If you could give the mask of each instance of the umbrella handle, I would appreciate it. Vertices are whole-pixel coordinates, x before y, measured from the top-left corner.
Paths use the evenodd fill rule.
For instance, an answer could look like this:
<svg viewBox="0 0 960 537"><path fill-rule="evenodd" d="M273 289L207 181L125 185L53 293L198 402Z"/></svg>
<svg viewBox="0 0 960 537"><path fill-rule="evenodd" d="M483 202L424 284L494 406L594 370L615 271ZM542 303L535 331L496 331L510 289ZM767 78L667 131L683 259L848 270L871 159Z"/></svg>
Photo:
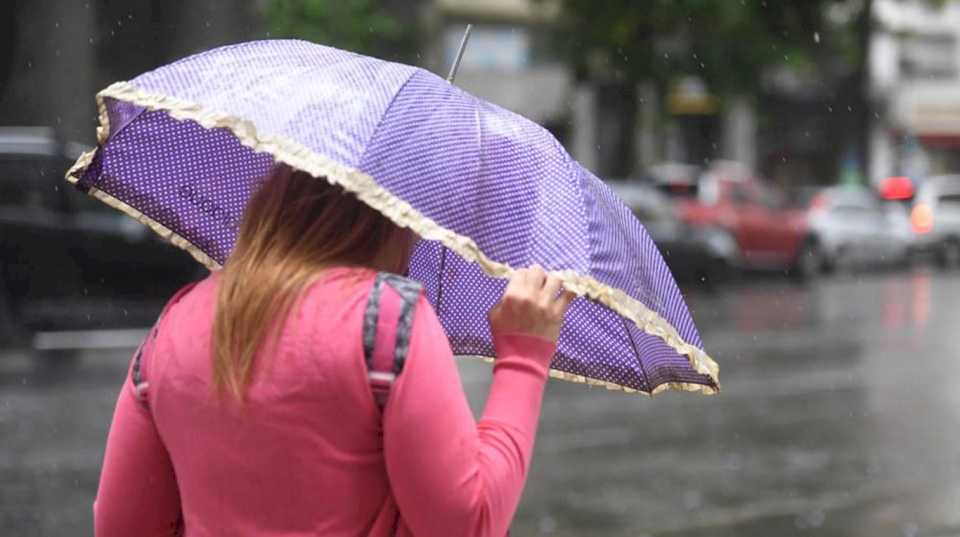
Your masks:
<svg viewBox="0 0 960 537"><path fill-rule="evenodd" d="M472 28L472 24L467 24L465 31L452 66L447 77L447 82L453 83L457 71L463 55Z"/></svg>

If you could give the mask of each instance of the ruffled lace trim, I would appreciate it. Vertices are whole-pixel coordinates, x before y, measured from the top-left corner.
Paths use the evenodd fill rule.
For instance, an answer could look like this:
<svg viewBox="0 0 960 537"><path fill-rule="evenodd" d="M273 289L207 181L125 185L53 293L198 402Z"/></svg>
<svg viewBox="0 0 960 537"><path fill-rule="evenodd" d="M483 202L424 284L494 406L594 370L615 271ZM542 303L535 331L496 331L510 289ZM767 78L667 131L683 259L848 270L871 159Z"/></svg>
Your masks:
<svg viewBox="0 0 960 537"><path fill-rule="evenodd" d="M97 98L100 125L97 131L99 144L105 144L110 134L110 124L104 99L111 98L154 110L163 110L176 119L194 121L209 129L222 128L230 130L242 144L256 151L270 153L276 160L343 187L402 227L408 227L425 239L439 241L465 259L477 263L488 276L507 279L513 271L511 267L488 258L473 240L441 226L383 188L370 176L315 153L292 139L258 133L253 122L213 110L207 110L195 103L144 91L126 82L117 82L98 93ZM651 395L673 390L714 394L719 391L719 366L704 351L682 339L675 328L664 318L621 290L606 285L591 277L567 270L553 272L570 291L597 301L630 320L647 333L660 338L678 353L686 357L695 371L710 377L717 387L681 382L664 383L652 390ZM211 269L219 268L219 264L184 238L122 201L96 188L91 188L88 193L109 205L122 211L146 225L171 243L186 250L201 263ZM552 369L549 375L563 380L630 392L647 393L613 383ZM81 156L67 174L67 180L76 184L93 159L92 151Z"/></svg>

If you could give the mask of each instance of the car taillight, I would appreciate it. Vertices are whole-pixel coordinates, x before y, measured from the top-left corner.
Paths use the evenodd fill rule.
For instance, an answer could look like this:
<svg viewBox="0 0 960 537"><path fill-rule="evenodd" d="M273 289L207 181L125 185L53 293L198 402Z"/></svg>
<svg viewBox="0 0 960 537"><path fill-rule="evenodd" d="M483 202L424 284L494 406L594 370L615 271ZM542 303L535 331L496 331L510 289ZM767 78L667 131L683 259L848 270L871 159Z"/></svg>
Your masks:
<svg viewBox="0 0 960 537"><path fill-rule="evenodd" d="M913 209L911 215L911 226L914 232L920 234L929 233L933 227L933 215L929 206L925 204L918 204Z"/></svg>
<svg viewBox="0 0 960 537"><path fill-rule="evenodd" d="M881 197L886 200L895 201L909 200L913 198L914 194L914 188L912 180L908 177L898 176L889 177L881 182L879 189Z"/></svg>

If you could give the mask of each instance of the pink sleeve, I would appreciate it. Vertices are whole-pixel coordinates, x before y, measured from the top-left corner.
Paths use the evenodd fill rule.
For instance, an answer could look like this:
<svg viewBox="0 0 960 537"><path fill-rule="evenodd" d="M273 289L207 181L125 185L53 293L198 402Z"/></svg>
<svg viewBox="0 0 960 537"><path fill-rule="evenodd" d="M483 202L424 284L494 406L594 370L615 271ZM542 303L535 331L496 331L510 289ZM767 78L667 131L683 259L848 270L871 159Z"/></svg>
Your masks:
<svg viewBox="0 0 960 537"><path fill-rule="evenodd" d="M135 535L147 537L178 535L180 512L179 494L173 469L169 456L159 437L148 409L135 397L129 374L119 396L112 424L109 432L97 496L94 506L95 537L116 537Z"/></svg>
<svg viewBox="0 0 960 537"><path fill-rule="evenodd" d="M417 307L409 355L402 373L393 387L384 418L384 450L390 482L402 517L412 534L421 537L458 535L504 537L518 505L529 467L549 362L555 350L555 344L536 337L516 334L494 336L497 355L493 380L482 419L476 423L469 408L446 336L429 303L421 299Z"/></svg>

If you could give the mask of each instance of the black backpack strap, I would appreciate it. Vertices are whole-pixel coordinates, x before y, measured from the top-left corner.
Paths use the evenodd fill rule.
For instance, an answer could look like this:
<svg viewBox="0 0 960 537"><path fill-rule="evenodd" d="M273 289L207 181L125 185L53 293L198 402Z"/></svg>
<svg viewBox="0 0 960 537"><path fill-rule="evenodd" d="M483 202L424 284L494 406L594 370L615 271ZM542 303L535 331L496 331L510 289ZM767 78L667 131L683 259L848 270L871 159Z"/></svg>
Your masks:
<svg viewBox="0 0 960 537"><path fill-rule="evenodd" d="M416 281L394 274L381 272L376 275L365 310L362 330L364 354L370 385L377 405L382 409L386 402L392 385L396 378L402 371L408 354L415 308L423 286Z"/></svg>

